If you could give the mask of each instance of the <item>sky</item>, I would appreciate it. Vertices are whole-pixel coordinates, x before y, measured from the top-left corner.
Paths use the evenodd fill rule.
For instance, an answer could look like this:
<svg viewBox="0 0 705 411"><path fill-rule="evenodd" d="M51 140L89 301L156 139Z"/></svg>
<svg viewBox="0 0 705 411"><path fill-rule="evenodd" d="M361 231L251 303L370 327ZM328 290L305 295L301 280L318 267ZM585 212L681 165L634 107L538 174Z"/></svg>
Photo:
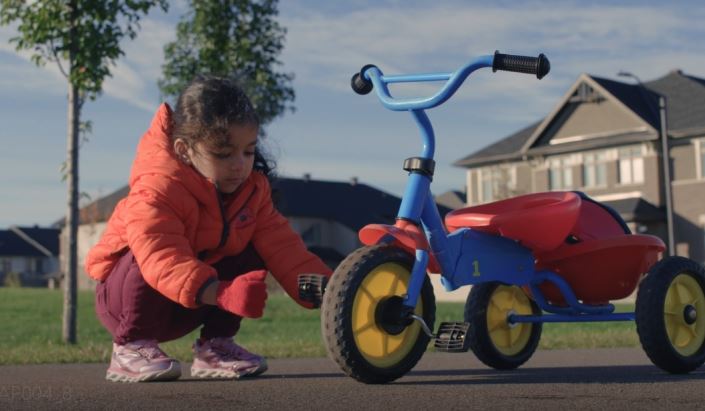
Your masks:
<svg viewBox="0 0 705 411"><path fill-rule="evenodd" d="M433 194L464 189L465 171L452 163L550 114L581 73L627 82L634 80L616 76L623 69L646 81L658 78L677 68L692 76L705 77L705 1L483 1L347 0L343 2L319 0L281 0L278 20L288 31L278 70L294 74L295 112L288 112L268 126L264 144L277 161L280 176L301 177L306 173L319 180L348 181L355 176L361 182L401 197L406 180L402 160L421 154L420 136L409 113L387 111L372 94L360 97L349 89L350 76L366 64L375 64L386 74L451 72L479 56L500 52L535 56L543 52L551 61L552 72L540 81L533 76L487 70L474 73L450 101L428 112L436 133L436 170L432 187ZM54 64L36 68L27 52L17 52L8 39L16 35L15 27L0 27L0 217L0 229L15 225L48 226L66 214L68 194L59 169L66 157L66 82ZM167 14L157 9L142 19L138 38L121 43L126 54L116 63L99 99L85 103L82 118L92 122L93 130L81 147L79 171L84 204L125 186L136 146L161 100L156 83L161 74L164 44L175 39L175 25L187 10L184 0L173 2ZM395 85L391 92L398 97L423 97L434 93L441 84Z"/></svg>

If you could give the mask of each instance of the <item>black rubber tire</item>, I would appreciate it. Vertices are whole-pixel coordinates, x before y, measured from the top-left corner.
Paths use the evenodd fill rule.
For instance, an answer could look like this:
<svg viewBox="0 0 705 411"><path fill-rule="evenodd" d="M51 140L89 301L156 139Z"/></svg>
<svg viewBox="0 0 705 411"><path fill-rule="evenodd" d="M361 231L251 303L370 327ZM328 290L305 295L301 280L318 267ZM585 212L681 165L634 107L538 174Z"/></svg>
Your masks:
<svg viewBox="0 0 705 411"><path fill-rule="evenodd" d="M352 323L353 303L363 281L367 275L380 265L392 262L403 266L410 274L415 258L402 249L389 245L376 245L363 247L353 252L339 265L327 286L323 299L321 329L328 355L336 362L347 375L363 383L374 384L386 383L402 377L415 366L424 353L431 339L421 329L409 352L394 364L386 367L379 367L372 364L361 353L356 343ZM434 330L435 312L435 299L432 286L427 276L421 290L420 298L423 305L423 318L430 329Z"/></svg>
<svg viewBox="0 0 705 411"><path fill-rule="evenodd" d="M488 325L487 313L491 298L497 288L506 285L498 282L479 283L472 287L465 306L465 321L470 324L467 336L471 350L480 361L490 367L501 370L515 369L527 361L533 354L538 346L542 330L542 323L522 324L531 327L529 337L526 343L518 353L510 355L503 354L496 346L491 337ZM529 299L533 315L540 315L541 311L533 300Z"/></svg>
<svg viewBox="0 0 705 411"><path fill-rule="evenodd" d="M670 373L679 374L687 373L700 367L705 361L705 341L700 345L694 353L687 355L679 353L668 335L666 323L666 303L667 293L674 279L681 274L685 274L695 280L701 292L705 292L705 270L699 263L683 257L667 257L654 265L640 284L637 295L636 304L636 324L639 337L642 346L647 355L656 366ZM705 310L698 310L697 315L700 319L700 327L705 319Z"/></svg>

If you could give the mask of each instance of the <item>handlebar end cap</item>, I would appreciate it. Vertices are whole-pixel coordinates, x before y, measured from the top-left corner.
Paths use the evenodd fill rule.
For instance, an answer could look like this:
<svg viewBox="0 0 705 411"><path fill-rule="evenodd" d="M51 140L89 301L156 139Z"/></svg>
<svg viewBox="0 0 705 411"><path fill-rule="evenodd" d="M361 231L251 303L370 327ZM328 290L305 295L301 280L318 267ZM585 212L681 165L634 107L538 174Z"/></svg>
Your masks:
<svg viewBox="0 0 705 411"><path fill-rule="evenodd" d="M371 80L365 77L364 73L368 69L376 66L372 64L367 64L361 68L359 72L353 75L351 79L351 87L356 93L361 95L365 95L371 92L373 88L373 84Z"/></svg>
<svg viewBox="0 0 705 411"><path fill-rule="evenodd" d="M536 74L538 79L541 79L550 72L550 62L548 58L542 53L538 56L537 72Z"/></svg>
<svg viewBox="0 0 705 411"><path fill-rule="evenodd" d="M351 79L351 87L356 93L361 95L365 95L371 92L373 88L372 82L363 78L360 73L355 73Z"/></svg>

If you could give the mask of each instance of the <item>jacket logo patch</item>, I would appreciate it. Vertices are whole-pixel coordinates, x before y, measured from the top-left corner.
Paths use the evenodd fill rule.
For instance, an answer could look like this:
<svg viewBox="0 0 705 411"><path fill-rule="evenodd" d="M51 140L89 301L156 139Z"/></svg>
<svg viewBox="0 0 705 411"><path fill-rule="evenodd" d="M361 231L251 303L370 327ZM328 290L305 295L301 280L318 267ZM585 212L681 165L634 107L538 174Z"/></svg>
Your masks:
<svg viewBox="0 0 705 411"><path fill-rule="evenodd" d="M235 217L231 223L234 228L239 229L250 225L255 222L254 215L249 208L245 208L239 212Z"/></svg>

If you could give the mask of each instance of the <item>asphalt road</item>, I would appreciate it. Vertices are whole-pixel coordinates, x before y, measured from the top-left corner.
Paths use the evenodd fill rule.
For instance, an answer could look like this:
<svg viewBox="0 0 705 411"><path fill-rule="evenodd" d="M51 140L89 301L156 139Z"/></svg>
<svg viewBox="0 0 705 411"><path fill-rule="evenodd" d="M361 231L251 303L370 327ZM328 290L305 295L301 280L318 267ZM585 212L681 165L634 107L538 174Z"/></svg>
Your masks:
<svg viewBox="0 0 705 411"><path fill-rule="evenodd" d="M106 364L43 365L33 366L0 366L0 410L81 409L198 409L202 410L225 409L337 410L342 409L366 410L370 409L441 410L453 409L546 410L561 409L630 410L705 409L705 366L688 375L669 375L652 365L640 349L601 349L596 350L562 350L538 351L526 365L518 370L501 372L486 368L471 353L457 354L427 353L414 370L395 382L384 385L364 385L342 374L334 363L326 358L269 360L269 372L257 378L237 381L211 381L191 380L188 371L176 382L131 384L110 383L104 380Z"/></svg>

